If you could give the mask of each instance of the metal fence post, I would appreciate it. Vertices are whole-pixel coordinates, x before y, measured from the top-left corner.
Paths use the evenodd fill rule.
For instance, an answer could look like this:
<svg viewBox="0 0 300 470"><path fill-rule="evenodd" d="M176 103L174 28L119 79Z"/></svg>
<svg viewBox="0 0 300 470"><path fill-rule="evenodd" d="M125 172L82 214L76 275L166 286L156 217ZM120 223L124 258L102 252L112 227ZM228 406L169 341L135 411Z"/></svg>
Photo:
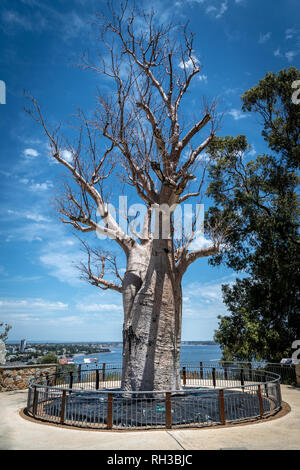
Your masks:
<svg viewBox="0 0 300 470"><path fill-rule="evenodd" d="M112 429L113 423L113 395L112 393L108 393L107 411L107 429Z"/></svg>
<svg viewBox="0 0 300 470"><path fill-rule="evenodd" d="M71 371L70 371L69 375L70 373L69 384L69 388L72 389L73 385L73 372Z"/></svg>
<svg viewBox="0 0 300 470"><path fill-rule="evenodd" d="M183 370L183 385L186 385L186 367L183 367L182 372Z"/></svg>
<svg viewBox="0 0 300 470"><path fill-rule="evenodd" d="M97 391L99 388L99 378L100 380L99 373L99 369L96 369L96 378L95 387Z"/></svg>
<svg viewBox="0 0 300 470"><path fill-rule="evenodd" d="M215 368L212 368L212 377L214 389L216 386L216 372Z"/></svg>
<svg viewBox="0 0 300 470"><path fill-rule="evenodd" d="M64 424L65 418L65 413L66 397L66 390L63 390L62 397L61 405L61 409L60 424Z"/></svg>
<svg viewBox="0 0 300 470"><path fill-rule="evenodd" d="M228 370L227 366L224 366L224 376L225 380L228 380Z"/></svg>
<svg viewBox="0 0 300 470"><path fill-rule="evenodd" d="M260 415L262 418L264 413L263 406L263 402L261 392L261 387L262 386L258 385L258 391L259 405L260 411Z"/></svg>
<svg viewBox="0 0 300 470"><path fill-rule="evenodd" d="M34 388L33 406L32 413L33 413L33 417L36 417L38 401L38 391L36 385Z"/></svg>
<svg viewBox="0 0 300 470"><path fill-rule="evenodd" d="M224 392L221 388L219 391L219 401L220 419L220 423L223 425L227 424L226 423L225 404L224 401Z"/></svg>
<svg viewBox="0 0 300 470"><path fill-rule="evenodd" d="M203 363L201 360L200 365L200 378L203 379Z"/></svg>
<svg viewBox="0 0 300 470"><path fill-rule="evenodd" d="M244 387L244 370L241 368L240 376L241 386Z"/></svg>
<svg viewBox="0 0 300 470"><path fill-rule="evenodd" d="M81 382L81 366L82 368L81 364L79 364L78 369L78 381Z"/></svg>
<svg viewBox="0 0 300 470"><path fill-rule="evenodd" d="M169 428L169 430L172 426L172 419L171 400L171 392L166 392L165 401L165 408L166 424L166 428Z"/></svg>
<svg viewBox="0 0 300 470"><path fill-rule="evenodd" d="M264 372L264 378L263 376L264 384L265 391L267 398L269 395L268 390L267 377L266 372Z"/></svg>
<svg viewBox="0 0 300 470"><path fill-rule="evenodd" d="M104 383L105 380L105 375L106 363L103 363L102 366L102 379Z"/></svg>
<svg viewBox="0 0 300 470"><path fill-rule="evenodd" d="M279 406L281 407L282 403L281 391L280 384L278 381L276 385L277 387L277 401Z"/></svg>

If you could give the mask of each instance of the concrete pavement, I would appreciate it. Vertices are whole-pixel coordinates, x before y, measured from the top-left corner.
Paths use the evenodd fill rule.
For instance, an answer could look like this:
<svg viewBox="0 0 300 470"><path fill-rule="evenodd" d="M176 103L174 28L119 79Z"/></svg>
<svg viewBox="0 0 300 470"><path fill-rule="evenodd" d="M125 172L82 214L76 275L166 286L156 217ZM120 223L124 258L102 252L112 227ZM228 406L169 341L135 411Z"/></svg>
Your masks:
<svg viewBox="0 0 300 470"><path fill-rule="evenodd" d="M101 431L89 431L72 428L64 428L30 421L20 416L19 411L26 406L27 391L8 392L0 393L0 450L44 449L55 450L63 449L90 450L205 450L233 449L264 450L300 450L300 388L288 386L282 386L282 399L291 406L291 411L284 416L276 419L261 421L245 425L236 425L229 427L193 429L146 431L115 432Z"/></svg>

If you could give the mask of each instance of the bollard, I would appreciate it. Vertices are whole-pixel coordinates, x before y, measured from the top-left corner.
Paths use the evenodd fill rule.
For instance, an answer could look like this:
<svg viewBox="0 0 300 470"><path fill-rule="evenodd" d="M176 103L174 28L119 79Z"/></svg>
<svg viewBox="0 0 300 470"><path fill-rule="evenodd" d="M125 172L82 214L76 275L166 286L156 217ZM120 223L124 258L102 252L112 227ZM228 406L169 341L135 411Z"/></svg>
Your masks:
<svg viewBox="0 0 300 470"><path fill-rule="evenodd" d="M169 430L172 426L172 419L171 400L171 392L166 392L165 401L165 408L166 424L166 428L169 428Z"/></svg>

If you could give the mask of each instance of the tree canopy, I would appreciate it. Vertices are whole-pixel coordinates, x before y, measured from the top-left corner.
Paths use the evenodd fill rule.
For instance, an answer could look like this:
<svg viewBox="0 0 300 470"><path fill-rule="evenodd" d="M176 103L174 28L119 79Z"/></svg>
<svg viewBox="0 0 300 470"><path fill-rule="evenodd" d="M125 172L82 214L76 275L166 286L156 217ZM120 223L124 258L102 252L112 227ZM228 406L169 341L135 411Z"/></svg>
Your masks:
<svg viewBox="0 0 300 470"><path fill-rule="evenodd" d="M11 326L5 323L0 323L0 340L4 341L4 342L6 341L8 337L8 333L11 328Z"/></svg>
<svg viewBox="0 0 300 470"><path fill-rule="evenodd" d="M256 359L279 360L283 357L291 357L291 343L300 337L299 246L299 199L297 191L300 176L296 170L299 165L299 140L300 106L291 102L292 82L300 79L300 72L294 67L277 73L268 73L264 79L242 96L244 111L258 113L263 119L263 127L262 134L268 145L269 152L251 160L247 154L249 147L245 136L216 138L210 145L209 151L215 161L210 167L211 182L208 191L215 203L208 213L210 218L216 218L231 226L230 246L211 260L214 265L224 263L229 267L248 276L236 280L235 284L223 286L223 299L231 314L220 318L219 328L215 334L215 340L220 343L225 359Z"/></svg>

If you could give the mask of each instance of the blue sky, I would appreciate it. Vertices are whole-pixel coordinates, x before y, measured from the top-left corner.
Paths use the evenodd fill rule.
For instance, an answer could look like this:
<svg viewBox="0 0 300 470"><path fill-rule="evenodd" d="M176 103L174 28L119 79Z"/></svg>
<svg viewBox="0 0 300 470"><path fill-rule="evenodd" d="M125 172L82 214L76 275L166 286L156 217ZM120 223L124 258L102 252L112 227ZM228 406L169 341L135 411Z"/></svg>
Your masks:
<svg viewBox="0 0 300 470"><path fill-rule="evenodd" d="M52 205L63 170L50 159L46 141L40 129L22 109L27 105L22 90L30 91L37 99L52 123L68 119L77 105L87 111L92 110L97 86L105 89L106 84L96 74L78 69L75 65L86 48L93 50L95 43L90 33L90 25L94 12L105 6L105 2L93 0L1 0L0 13L0 79L6 83L7 95L5 105L0 105L0 136L1 140L0 167L1 188L0 215L0 320L13 325L8 339L87 341L121 340L122 318L122 300L120 294L98 289L81 281L74 264L84 258L78 241L70 229L59 222ZM152 2L152 6L158 11L162 22L172 19L180 23L190 20L190 27L196 34L194 47L196 56L203 66L200 75L192 87L189 102L190 109L197 114L202 95L222 97L221 109L225 114L220 135L246 134L253 148L252 157L265 150L257 117L240 111L240 95L252 86L269 71L276 71L293 65L300 67L300 5L298 0L181 0ZM200 259L192 266L183 279L183 340L199 340L212 339L217 323L217 315L226 313L221 297L221 284L235 280L236 274L222 267L216 268L209 266L206 259Z"/></svg>

